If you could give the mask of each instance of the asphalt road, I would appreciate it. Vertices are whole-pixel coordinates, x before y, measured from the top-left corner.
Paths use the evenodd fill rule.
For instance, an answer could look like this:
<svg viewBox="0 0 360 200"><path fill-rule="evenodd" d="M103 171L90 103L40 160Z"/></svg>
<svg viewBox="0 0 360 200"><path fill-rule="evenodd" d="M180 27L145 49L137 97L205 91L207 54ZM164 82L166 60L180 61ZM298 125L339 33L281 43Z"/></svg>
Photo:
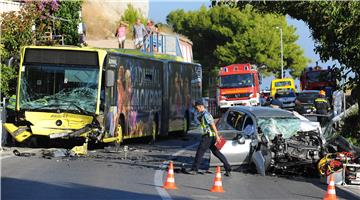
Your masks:
<svg viewBox="0 0 360 200"><path fill-rule="evenodd" d="M47 159L42 157L41 149L31 150L36 154L29 157L19 157L11 155L11 150L6 151L1 154L1 199L24 199L29 200L52 199L174 199L322 199L326 192L327 186L320 183L318 179L312 179L301 177L287 177L267 176L263 177L255 174L249 174L242 172L233 172L231 177L222 177L224 193L212 193L208 191L212 187L215 174L192 175L184 174L179 170L182 163L188 166L192 161L195 151L198 134L190 134L186 137L172 137L160 140L153 145L137 143L125 144L129 149L124 152L124 144L116 153L113 148L107 150L101 149L91 150L87 156L75 158L65 157ZM166 190L161 187L166 176L166 171L161 169L170 158L175 162L175 180L178 190ZM337 187L337 196L341 199L358 199L354 195ZM18 150L22 152L26 150L22 149Z"/></svg>

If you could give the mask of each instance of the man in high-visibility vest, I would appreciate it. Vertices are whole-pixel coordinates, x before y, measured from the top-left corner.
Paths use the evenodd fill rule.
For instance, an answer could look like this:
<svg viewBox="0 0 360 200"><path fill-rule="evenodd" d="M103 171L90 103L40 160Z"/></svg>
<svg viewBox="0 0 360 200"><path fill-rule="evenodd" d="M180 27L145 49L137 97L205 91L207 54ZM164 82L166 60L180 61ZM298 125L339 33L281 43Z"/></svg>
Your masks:
<svg viewBox="0 0 360 200"><path fill-rule="evenodd" d="M330 104L328 100L325 96L326 96L326 94L324 90L321 90L319 93L319 97L315 99L315 100L314 104L316 109L316 113L322 115L328 115L328 114L330 110ZM318 120L316 121L320 122L321 126L325 125L325 124L328 119L328 117L326 116L318 116L317 118Z"/></svg>
<svg viewBox="0 0 360 200"><path fill-rule="evenodd" d="M213 154L224 164L225 171L226 171L224 175L226 176L230 176L231 174L231 167L224 155L219 151L215 145L216 141L220 140L217 129L215 125L214 120L211 114L206 110L204 106L204 102L200 99L195 102L195 108L199 114L198 118L202 132L200 144L199 144L194 161L192 165L192 169L189 173L194 175L198 173L198 170L202 159L205 152L209 149L210 149Z"/></svg>

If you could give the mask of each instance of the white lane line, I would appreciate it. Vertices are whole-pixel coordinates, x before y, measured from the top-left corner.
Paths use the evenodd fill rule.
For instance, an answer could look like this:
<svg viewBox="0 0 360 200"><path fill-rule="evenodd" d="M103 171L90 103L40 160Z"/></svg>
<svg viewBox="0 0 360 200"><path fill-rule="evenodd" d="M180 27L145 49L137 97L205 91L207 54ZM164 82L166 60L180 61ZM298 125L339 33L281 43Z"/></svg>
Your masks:
<svg viewBox="0 0 360 200"><path fill-rule="evenodd" d="M6 159L14 156L4 156L0 158L0 160Z"/></svg>
<svg viewBox="0 0 360 200"><path fill-rule="evenodd" d="M169 161L166 161L160 166L160 170L156 170L154 177L154 183L159 196L160 196L162 200L172 200L172 199L169 194L166 190L162 188L163 184L163 173L167 167L169 163ZM195 143L195 144L185 147L184 149L172 154L172 157L177 156L184 153L185 151L194 147L198 145L200 143Z"/></svg>

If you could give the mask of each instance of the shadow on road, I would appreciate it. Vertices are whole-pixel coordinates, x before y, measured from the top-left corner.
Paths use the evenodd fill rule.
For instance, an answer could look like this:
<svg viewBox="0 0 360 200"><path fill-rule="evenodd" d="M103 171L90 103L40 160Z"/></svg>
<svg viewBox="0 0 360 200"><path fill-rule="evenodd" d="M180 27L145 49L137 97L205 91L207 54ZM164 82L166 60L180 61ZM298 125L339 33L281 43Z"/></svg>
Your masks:
<svg viewBox="0 0 360 200"><path fill-rule="evenodd" d="M287 177L283 176L278 178L285 178L294 181L310 183L315 186L324 190L324 196L325 196L327 189L328 185L324 184L321 183L319 179L320 178L308 178L297 176L291 176ZM360 198L351 193L340 188L335 186L336 188L336 196L341 199L343 199L360 200ZM318 197L304 196L306 197L316 198ZM302 196L304 195L299 194L295 194L293 195L298 195Z"/></svg>
<svg viewBox="0 0 360 200"><path fill-rule="evenodd" d="M107 199L105 200L120 199L127 199L131 200L138 199L145 199L149 200L153 199L156 200L160 199L160 196L156 195L125 191L120 189L111 189L98 187L79 184L73 183L67 183L60 185L51 184L34 181L16 179L12 178L1 178L1 199L15 199L19 200L23 199L26 200L59 199L76 200L81 199L94 200ZM174 199L178 199L179 197L174 196ZM187 199L182 197L180 199Z"/></svg>

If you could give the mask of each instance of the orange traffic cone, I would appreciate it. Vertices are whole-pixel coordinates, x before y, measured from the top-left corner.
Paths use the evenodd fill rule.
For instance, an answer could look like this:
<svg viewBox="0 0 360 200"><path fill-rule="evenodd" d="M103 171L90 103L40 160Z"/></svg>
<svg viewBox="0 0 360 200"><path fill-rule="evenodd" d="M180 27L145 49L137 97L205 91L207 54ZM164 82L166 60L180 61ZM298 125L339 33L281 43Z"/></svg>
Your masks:
<svg viewBox="0 0 360 200"><path fill-rule="evenodd" d="M329 184L327 190L327 192L323 199L324 200L337 200L334 181L333 175L330 175L330 179Z"/></svg>
<svg viewBox="0 0 360 200"><path fill-rule="evenodd" d="M216 175L214 180L214 184L212 188L209 190L212 192L224 192L223 188L222 187L221 172L220 168L221 167L217 166L216 171Z"/></svg>
<svg viewBox="0 0 360 200"><path fill-rule="evenodd" d="M173 167L173 163L174 162L170 161L167 177L166 181L163 186L163 188L168 189L177 189L176 184L175 186L174 172Z"/></svg>

